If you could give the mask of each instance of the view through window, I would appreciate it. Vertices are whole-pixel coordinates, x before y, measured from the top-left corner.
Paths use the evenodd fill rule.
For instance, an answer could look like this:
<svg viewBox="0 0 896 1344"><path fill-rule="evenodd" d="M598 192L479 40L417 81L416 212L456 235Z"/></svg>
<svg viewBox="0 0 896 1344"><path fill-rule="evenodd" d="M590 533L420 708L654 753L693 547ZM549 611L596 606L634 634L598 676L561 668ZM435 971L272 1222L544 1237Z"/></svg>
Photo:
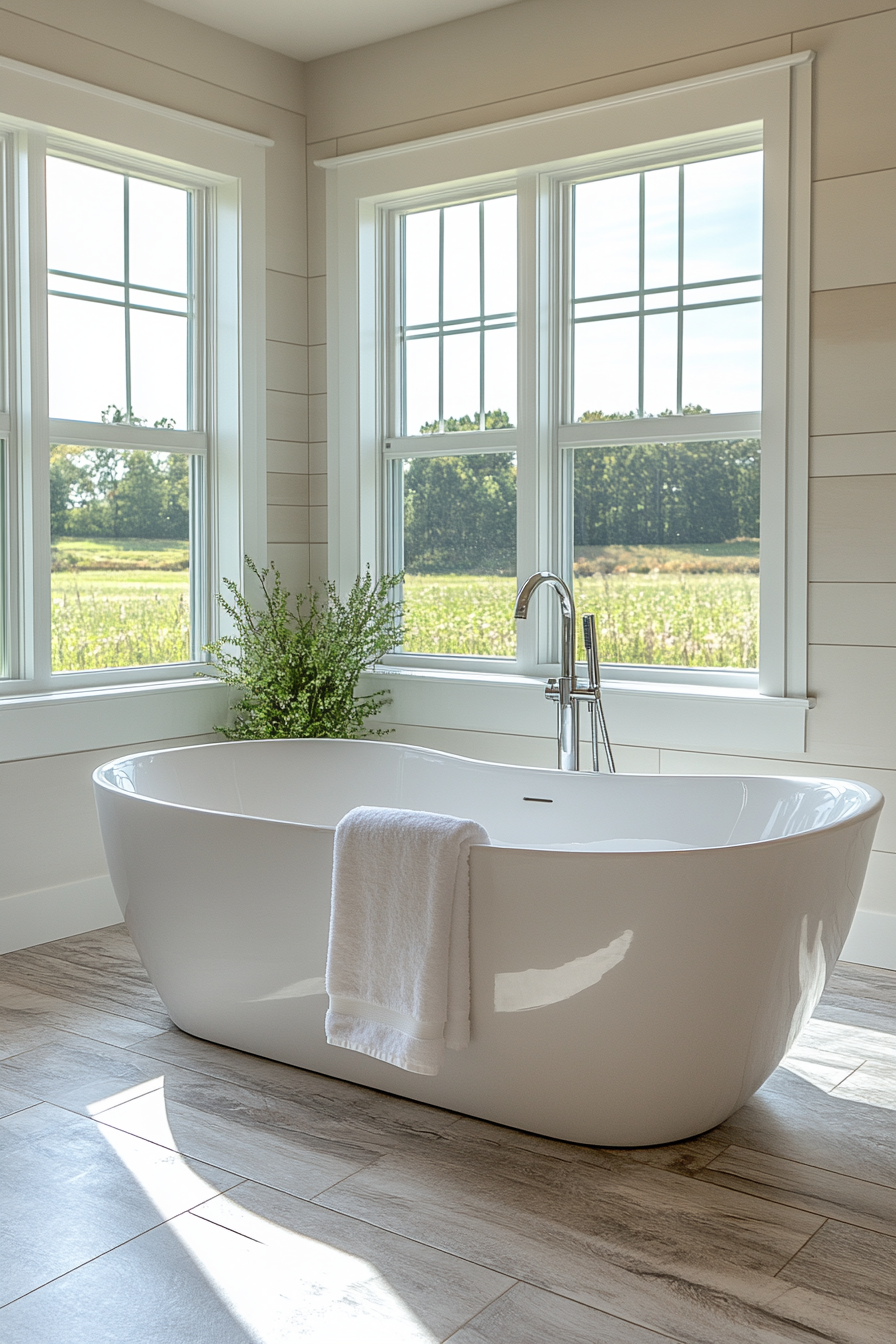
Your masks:
<svg viewBox="0 0 896 1344"><path fill-rule="evenodd" d="M405 651L509 657L514 651L512 608L516 579L516 454L505 435L516 425L517 381L517 241L516 196L508 195L404 215L401 219L402 256L401 303L402 421L406 443L417 436L420 454L393 462L393 489L399 502L397 562L404 571ZM432 435L476 436L472 447L432 457ZM482 451L495 431L506 431L493 451Z"/></svg>
<svg viewBox="0 0 896 1344"><path fill-rule="evenodd" d="M201 500L201 456L173 448L171 431L196 429L193 192L64 158L50 156L46 168L48 287L49 399L53 441L50 452L52 611L52 668L58 672L183 662L195 657L191 601L191 571L198 562L191 523ZM107 427L101 436L90 434L90 423ZM76 422L77 435L58 435ZM154 440L140 430L161 431Z"/></svg>
<svg viewBox="0 0 896 1344"><path fill-rule="evenodd" d="M567 561L579 608L596 612L602 659L617 664L746 669L758 668L760 440L739 426L761 407L763 155L750 151L570 183L564 188L567 291L560 306L567 320L556 341L567 410L555 427L557 447L571 469L559 473L570 523ZM517 649L512 610L516 582L517 470L532 470L532 447L516 440L517 282L517 198L507 195L400 215L400 445L389 449L393 564L405 570L406 652L511 657ZM444 453L433 453L434 436L446 443Z"/></svg>
<svg viewBox="0 0 896 1344"><path fill-rule="evenodd" d="M697 441L663 439L664 418L759 410L761 388L762 153L751 152L578 184L573 188L572 411L577 424L633 421L638 441L625 444L625 424L612 427L614 442L575 450L572 569L578 606L596 612L601 657L614 663L755 669L758 665L760 442L753 438L717 439L710 429ZM656 440L645 443L645 419L655 420Z"/></svg>

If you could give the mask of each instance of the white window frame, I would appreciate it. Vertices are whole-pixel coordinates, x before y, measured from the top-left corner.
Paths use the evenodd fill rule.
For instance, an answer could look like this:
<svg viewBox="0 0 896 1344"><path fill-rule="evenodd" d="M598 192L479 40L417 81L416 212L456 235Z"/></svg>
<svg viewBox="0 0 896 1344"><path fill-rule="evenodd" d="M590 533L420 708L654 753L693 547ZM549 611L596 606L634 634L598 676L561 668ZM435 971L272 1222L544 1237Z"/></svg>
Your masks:
<svg viewBox="0 0 896 1344"><path fill-rule="evenodd" d="M725 152L761 140L764 156L763 369L761 515L762 561L760 668L757 673L693 669L613 667L605 683L618 741L655 746L800 752L805 748L807 637L808 356L811 79L813 52L806 53L499 124L322 161L328 171L328 364L330 572L343 590L367 564L378 574L388 567L384 458L402 453L402 440L388 438L391 385L388 215L402 208L474 198L510 187L518 193L520 276L518 454L520 459L518 573L565 568L569 524L561 519L562 478L577 443L655 441L646 425L633 437L630 425L562 425L561 350L565 298L560 247L563 184L605 171L622 171ZM538 620L521 625L516 661L405 656L390 659L395 721L434 726L473 727L473 697L484 692L496 708L500 683L520 686L556 673L555 612L542 602ZM664 436L719 438L722 417L687 416L663 423ZM473 432L432 443L431 452L481 451L498 448L497 431ZM505 707L488 716L496 731L525 732L522 714ZM760 432L760 416L731 416L731 435ZM464 720L465 686L471 713Z"/></svg>
<svg viewBox="0 0 896 1344"><path fill-rule="evenodd" d="M264 151L270 140L0 57L0 132L9 147L3 222L8 242L5 259L6 401L0 401L0 436L7 444L5 583L10 666L0 685L0 759L58 751L163 738L208 730L221 716L227 699L215 681L195 677L208 666L203 660L149 667L54 673L50 669L49 446L55 441L156 451L187 450L202 459L202 496L194 505L202 557L191 573L194 620L203 641L215 638L221 629L214 597L226 575L243 582L243 555L264 556L266 544L264 345ZM57 152L100 166L195 189L202 203L196 237L202 293L202 390L194 427L184 431L48 419L44 154Z"/></svg>

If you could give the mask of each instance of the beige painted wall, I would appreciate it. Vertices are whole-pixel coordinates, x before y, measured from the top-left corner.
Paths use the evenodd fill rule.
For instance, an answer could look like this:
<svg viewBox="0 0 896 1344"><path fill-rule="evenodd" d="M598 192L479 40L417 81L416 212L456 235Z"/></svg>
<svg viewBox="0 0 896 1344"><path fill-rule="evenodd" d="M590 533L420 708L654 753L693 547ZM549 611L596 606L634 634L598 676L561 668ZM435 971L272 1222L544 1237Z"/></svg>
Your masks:
<svg viewBox="0 0 896 1344"><path fill-rule="evenodd" d="M891 63L896 44L896 6L855 0L615 0L523 0L515 5L308 64L305 68L308 125L309 313L312 481L325 470L325 233L322 172L313 159L399 142L642 88L807 49L816 50L811 430L812 440L809 686L819 703L809 716L807 753L793 761L620 747L621 769L678 772L832 772L864 778L890 795L862 903L864 909L890 917L866 926L889 931L885 963L896 967L896 376L896 87ZM494 759L552 765L552 744L537 739L404 727L397 730L403 739Z"/></svg>
<svg viewBox="0 0 896 1344"><path fill-rule="evenodd" d="M276 144L267 153L266 191L269 553L293 588L308 581L311 564L308 494L307 301L304 84L302 64L137 0L5 0L0 7L0 55L270 137ZM90 773L101 761L128 751L127 743L114 748L0 764L0 950L63 935L115 919L93 803Z"/></svg>

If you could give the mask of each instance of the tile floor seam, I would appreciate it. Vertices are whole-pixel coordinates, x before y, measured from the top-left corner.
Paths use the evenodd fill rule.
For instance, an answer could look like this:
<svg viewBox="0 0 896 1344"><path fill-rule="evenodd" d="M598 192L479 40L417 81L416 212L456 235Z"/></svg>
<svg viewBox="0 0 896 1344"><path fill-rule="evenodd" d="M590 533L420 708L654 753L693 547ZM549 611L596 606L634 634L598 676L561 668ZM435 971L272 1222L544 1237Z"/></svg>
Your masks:
<svg viewBox="0 0 896 1344"><path fill-rule="evenodd" d="M464 1263L514 1280L545 1291L553 1291L519 1276L497 1268L492 1265L460 1254L456 1251L417 1236L412 1236L406 1232L396 1232L395 1229L354 1213L350 1214L341 1209L318 1202L320 1197L314 1195L307 1202L380 1231L403 1239L414 1244L454 1258Z"/></svg>
<svg viewBox="0 0 896 1344"><path fill-rule="evenodd" d="M213 1219L207 1217L197 1210L203 1208L204 1204L210 1202L207 1200L191 1209L184 1211L198 1218L212 1226L233 1233L238 1236L242 1237L254 1245L264 1246L266 1244L258 1238L254 1237L231 1226L220 1223ZM231 1191L221 1192L226 1195Z"/></svg>
<svg viewBox="0 0 896 1344"><path fill-rule="evenodd" d="M97 1009L95 1004L85 1002L86 996L82 999L71 998L57 992L54 985L53 997L58 998L61 1002L79 1007L87 1007L97 1011L108 1012L109 1016L119 1018L124 1021L135 1022L145 1025L157 1025L146 1022L144 1018L138 1017L122 1012L115 1011L105 1006L101 1009ZM19 988L33 989L33 977L19 980L0 975L0 983L5 983ZM161 1034L170 1030L172 1025L169 1018L169 1026L157 1028ZM153 1008L146 1010L154 1013L158 1016L162 1016L162 1012Z"/></svg>
<svg viewBox="0 0 896 1344"><path fill-rule="evenodd" d="M400 1236L413 1243L446 1255L450 1255L466 1264L514 1279L518 1282L539 1291L546 1292L610 1316L615 1314L605 1306L598 1306L584 1297L576 1297L568 1292L560 1292L546 1284L525 1275L507 1271L485 1261L475 1260L441 1244L410 1235L406 1232L398 1233L392 1227L344 1210L324 1204L318 1204L318 1197L313 1197L309 1202L330 1211L355 1220L394 1236ZM722 1291L693 1277L658 1266L649 1266L633 1269L623 1260L615 1259L612 1251L599 1251L597 1256L617 1269L638 1278L668 1281L689 1286L713 1295ZM615 1317L643 1329L652 1329L641 1322L622 1317ZM740 1301L739 1305L763 1311L763 1305ZM773 1283L786 1264L774 1275L767 1275L769 1283ZM784 1286L782 1292L790 1291L793 1286L781 1281ZM818 1228L813 1232L804 1245L822 1229ZM680 1342L673 1339L674 1344L692 1344L685 1341Z"/></svg>
<svg viewBox="0 0 896 1344"><path fill-rule="evenodd" d="M84 1032L79 1032L67 1027L55 1026L52 1029L74 1037L80 1040L87 1040L99 1045L105 1045L117 1049L127 1049L127 1046L121 1046L97 1036L92 1036ZM149 1040L153 1039L153 1035L158 1035L165 1034L165 1028L160 1028L151 1035L141 1039Z"/></svg>
<svg viewBox="0 0 896 1344"><path fill-rule="evenodd" d="M372 1166L375 1166L381 1159L383 1154L358 1167L355 1171L347 1173L334 1182L320 1190L316 1195L310 1197L308 1202L315 1202L323 1195L331 1191L340 1185L345 1181L351 1179ZM329 1207L324 1204L319 1207ZM338 1210L332 1210L336 1212L342 1212ZM270 1187L276 1189L279 1187Z"/></svg>
<svg viewBox="0 0 896 1344"><path fill-rule="evenodd" d="M865 1066L869 1061L869 1059L864 1059L848 1074L842 1079L835 1086L827 1095L834 1096L838 1089ZM880 1062L878 1061L870 1061L873 1062Z"/></svg>
<svg viewBox="0 0 896 1344"><path fill-rule="evenodd" d="M235 1188L239 1185L248 1182L258 1183L255 1178L223 1167L212 1161L185 1153L176 1147L172 1148L165 1144L141 1134L133 1134L130 1130L125 1130L107 1123L105 1127L118 1133L151 1145L165 1153L176 1155L186 1162L195 1161L227 1176L236 1177L236 1182L234 1186L228 1187L228 1191ZM85 1116L83 1111L68 1112L90 1120L97 1124L104 1124L101 1113L97 1116ZM217 1191L211 1198L227 1192ZM208 1201L203 1199L199 1205ZM287 1190L280 1193L292 1193ZM189 1211L197 1205L183 1211ZM59 1108L69 1110L65 1106ZM54 1105L58 1103L48 1103ZM270 1187L276 1189L279 1187Z"/></svg>
<svg viewBox="0 0 896 1344"><path fill-rule="evenodd" d="M823 1219L822 1227L827 1221L839 1223L866 1231L872 1231L880 1235L896 1238L896 1231L892 1232L883 1231L879 1226L869 1227L868 1222L856 1222L839 1213L835 1216L831 1214L821 1214L800 1204L795 1204L775 1199L770 1195L758 1193L754 1190L746 1191L734 1186L728 1186L721 1183L708 1181L704 1179L701 1184L717 1186L715 1188L729 1189L772 1204L777 1207L786 1208L816 1216ZM822 1230L820 1225L810 1236L809 1240ZM798 1255L804 1247L800 1247L794 1254ZM882 1185L881 1189L888 1190L891 1188ZM826 1173L836 1175L840 1173ZM747 1180L751 1178L739 1178ZM782 1271L778 1270L776 1275ZM818 1169L824 1171L827 1169Z"/></svg>
<svg viewBox="0 0 896 1344"><path fill-rule="evenodd" d="M87 1007L94 1011L106 1013L108 1016L147 1025L141 1019L123 1011L116 1011L115 1008L125 1008L116 1001L110 1001L116 1006L97 1008L95 1004L85 1004L80 999L72 998L54 985L51 991L44 989L34 989L33 982L37 977L32 975L19 979L11 978L8 972L0 971L0 984L6 984L15 988L30 990L49 998L57 999L63 1003L78 1007ZM162 1015L163 1010L153 1009L149 1010ZM0 965L2 965L2 956L7 954L0 954Z"/></svg>
<svg viewBox="0 0 896 1344"><path fill-rule="evenodd" d="M829 1223L838 1221L825 1216L820 1226L814 1230L806 1240L788 1259L775 1273L771 1278L779 1279L779 1277L787 1267Z"/></svg>
<svg viewBox="0 0 896 1344"><path fill-rule="evenodd" d="M534 1284L524 1279L516 1279L509 1287L474 1315L440 1344L447 1344L472 1323L481 1316L515 1288L520 1286L533 1288L538 1291L594 1312L638 1329L670 1344L688 1344L688 1342L619 1314L572 1297L568 1294Z"/></svg>
<svg viewBox="0 0 896 1344"><path fill-rule="evenodd" d="M803 1167L811 1171L818 1171L828 1175L842 1176L846 1179L870 1186L885 1191L896 1191L896 1185L891 1185L844 1173L812 1163L803 1162L798 1159L784 1158L760 1148L750 1148L744 1143L729 1144L725 1152L733 1148L743 1148L751 1153L770 1158L775 1161L784 1161L794 1166ZM701 1169L701 1172L713 1169L713 1163L723 1157L725 1153L721 1153L706 1167Z"/></svg>
<svg viewBox="0 0 896 1344"><path fill-rule="evenodd" d="M117 1243L73 1266L59 1274L53 1276L44 1282L38 1285L0 1305L0 1312L58 1281L76 1273L90 1264L97 1262L107 1255L133 1242L167 1224L181 1214L175 1214L172 1218L164 1219Z"/></svg>
<svg viewBox="0 0 896 1344"><path fill-rule="evenodd" d="M450 1344L450 1340L454 1339L460 1332L464 1330L479 1317L489 1310L504 1297L520 1284L520 1280L514 1279L504 1290L483 1307L476 1311L447 1336L443 1337L439 1344Z"/></svg>
<svg viewBox="0 0 896 1344"><path fill-rule="evenodd" d="M296 1135L301 1141L303 1139L326 1144L340 1144L339 1138L331 1139L327 1135L309 1130L285 1129L283 1127L256 1122L251 1123L212 1111L205 1111L193 1102L179 1102L174 1098L174 1103L186 1107L200 1116L207 1115L245 1129L250 1133L260 1130L266 1134L283 1139L288 1142ZM141 1098L132 1098L126 1101L115 1104L102 1111L90 1115L89 1117L98 1123L106 1123L103 1118L123 1106L129 1106L133 1101ZM364 1162L354 1171L340 1178L340 1181L346 1179L380 1160L383 1156L388 1156L391 1150L387 1150ZM244 1085L216 1078L216 1081L223 1082L228 1086L248 1092L257 1091ZM269 1097L264 1093L257 1093L266 1101L270 1100L274 1101L285 1100L274 1095ZM151 1095L153 1091L164 1090L164 1082L161 1088L145 1092L141 1096ZM60 1109L71 1110L60 1102L54 1102L53 1105L59 1105ZM83 1111L75 1110L72 1113L84 1116ZM256 1180L252 1176L241 1178L248 1180ZM108 1123L109 1128L117 1129L118 1127ZM325 1187L318 1193L322 1193L331 1187ZM178 1149L165 1149L169 1151L181 1151ZM157 1139L145 1141L157 1143ZM168 1099L166 1095L165 1101L167 1110ZM334 1156L330 1153L324 1153L325 1156ZM193 1160L205 1161L197 1157ZM282 1193L293 1193L287 1190ZM210 1162L206 1165L215 1165ZM123 1130L119 1132L131 1132ZM0 1065L4 1061L0 1060ZM276 1189L280 1187L270 1187ZM174 1067L182 1067L178 1065Z"/></svg>

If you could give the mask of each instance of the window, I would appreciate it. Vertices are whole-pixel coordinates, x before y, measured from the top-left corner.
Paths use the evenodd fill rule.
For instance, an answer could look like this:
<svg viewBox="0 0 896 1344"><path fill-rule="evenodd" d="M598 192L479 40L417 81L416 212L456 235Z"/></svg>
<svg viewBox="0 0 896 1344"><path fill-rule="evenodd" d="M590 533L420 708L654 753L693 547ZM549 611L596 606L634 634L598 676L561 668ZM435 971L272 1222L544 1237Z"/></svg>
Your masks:
<svg viewBox="0 0 896 1344"><path fill-rule="evenodd" d="M517 211L515 195L502 195L482 200L395 215L392 222L400 237L400 327L396 334L400 366L398 419L403 427L402 447L387 449L393 507L388 544L395 572L404 571L405 652L503 656L513 651L514 633L511 611L516 579L516 451L482 452L484 434L494 439L516 424ZM474 433L476 450L466 451L466 439L445 439L447 435ZM445 445L432 455L434 439Z"/></svg>
<svg viewBox="0 0 896 1344"><path fill-rule="evenodd" d="M747 147L746 151L576 183L569 189L570 243L569 421L622 435L629 424L655 441L579 446L572 450L572 567L577 605L596 611L602 656L609 664L757 671L759 626L760 439L749 432L761 405L763 152ZM699 415L704 431L703 442L663 436L663 420ZM739 418L742 432L735 438L706 438L717 414L726 412L728 432Z"/></svg>
<svg viewBox="0 0 896 1344"><path fill-rule="evenodd" d="M50 420L51 666L54 673L200 662L205 631L202 622L204 487L204 452L180 452L170 446L173 435L144 434L140 448L90 443L88 423L106 425L125 442L132 426L159 431L201 430L201 390L206 378L195 332L204 327L196 286L197 233L194 221L202 213L203 193L49 154L46 159L48 382ZM80 422L72 443L70 421Z"/></svg>
<svg viewBox="0 0 896 1344"><path fill-rule="evenodd" d="M258 357L264 276L262 139L5 61L6 97L0 123L4 200L2 402L0 409L0 651L5 724L23 725L17 754L30 754L29 736L47 696L64 690L66 708L54 720L57 749L80 749L102 742L143 740L206 728L205 715L178 708L179 701L126 700L91 725L82 696L119 695L118 688L202 687L193 674L204 666L203 645L218 634L214 596L224 575L241 578L243 553L264 554L263 366ZM107 143L111 102L128 144ZM46 114L42 126L31 119L38 107ZM116 713L129 727L110 726Z"/></svg>
<svg viewBox="0 0 896 1344"><path fill-rule="evenodd" d="M345 584L364 566L404 570L407 631L394 669L451 675L551 675L558 656L555 614L543 596L537 619L513 625L514 584L537 569L553 569L575 584L580 608L594 608L612 695L662 696L672 717L661 733L640 726L628 739L694 745L693 726L675 728L690 693L736 713L776 702L802 744L805 718L808 232L808 130L810 53L499 125L327 161L332 177L328 282L330 329L331 568ZM777 751L786 738L770 728Z"/></svg>

